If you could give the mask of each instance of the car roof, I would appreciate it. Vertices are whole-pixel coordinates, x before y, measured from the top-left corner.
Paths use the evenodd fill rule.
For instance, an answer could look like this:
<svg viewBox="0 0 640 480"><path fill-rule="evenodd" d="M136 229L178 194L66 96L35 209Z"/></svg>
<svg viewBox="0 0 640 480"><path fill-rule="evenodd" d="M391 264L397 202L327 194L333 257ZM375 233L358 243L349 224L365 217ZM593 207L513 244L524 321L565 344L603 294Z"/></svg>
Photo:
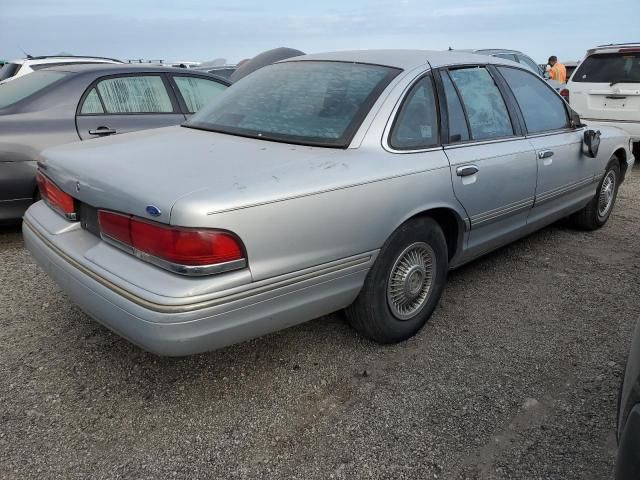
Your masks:
<svg viewBox="0 0 640 480"><path fill-rule="evenodd" d="M103 57L81 56L66 56L63 55L59 56L38 56L12 60L10 63L19 64L37 64L56 63L67 62L71 63L92 62L119 63L123 63L121 60Z"/></svg>
<svg viewBox="0 0 640 480"><path fill-rule="evenodd" d="M355 51L346 51L319 53L294 57L283 60L279 63L303 61L331 61L352 62L374 64L398 68L406 70L429 65L434 68L450 65L469 64L493 64L520 65L515 62L509 60L457 50L445 51L421 50L357 50Z"/></svg>
<svg viewBox="0 0 640 480"><path fill-rule="evenodd" d="M587 55L589 55L597 52L600 53L618 53L620 49L625 49L629 48L633 49L640 48L640 43L624 43L614 44L602 45L592 48L587 51Z"/></svg>
<svg viewBox="0 0 640 480"><path fill-rule="evenodd" d="M76 63L45 68L40 70L52 71L56 71L81 74L81 73L102 74L135 73L147 73L168 72L179 73L189 75L205 75L213 77L215 75L210 75L205 71L167 66L163 65L143 64L116 64L100 63L88 64Z"/></svg>

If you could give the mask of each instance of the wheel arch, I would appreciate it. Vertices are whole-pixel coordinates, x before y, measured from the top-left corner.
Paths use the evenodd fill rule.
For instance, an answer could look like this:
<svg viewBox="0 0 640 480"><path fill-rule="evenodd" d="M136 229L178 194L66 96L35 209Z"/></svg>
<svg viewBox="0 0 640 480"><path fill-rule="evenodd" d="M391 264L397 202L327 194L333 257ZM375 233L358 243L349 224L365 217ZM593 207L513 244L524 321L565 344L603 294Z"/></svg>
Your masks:
<svg viewBox="0 0 640 480"><path fill-rule="evenodd" d="M467 229L466 223L462 216L454 208L447 206L433 206L413 212L398 225L398 227L403 224L414 219L424 217L429 217L435 220L442 229L446 240L448 251L449 262L462 251L463 245L464 234Z"/></svg>
<svg viewBox="0 0 640 480"><path fill-rule="evenodd" d="M623 181L625 177L628 169L627 153L624 147L619 147L614 151L613 155L618 158L621 172L621 177Z"/></svg>

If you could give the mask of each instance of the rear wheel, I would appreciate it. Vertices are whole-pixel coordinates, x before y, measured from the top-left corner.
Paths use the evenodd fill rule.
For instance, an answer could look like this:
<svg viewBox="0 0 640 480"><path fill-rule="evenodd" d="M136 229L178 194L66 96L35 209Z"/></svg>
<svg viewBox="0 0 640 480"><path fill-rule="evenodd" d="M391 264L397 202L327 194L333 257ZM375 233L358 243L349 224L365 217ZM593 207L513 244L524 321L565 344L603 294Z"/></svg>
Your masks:
<svg viewBox="0 0 640 480"><path fill-rule="evenodd" d="M408 221L398 228L386 242L365 281L364 287L356 300L347 310L347 317L350 324L363 335L379 343L395 343L409 338L419 331L430 317L438 302L445 285L448 266L448 256L446 240L441 228L436 221L428 217Z"/></svg>
<svg viewBox="0 0 640 480"><path fill-rule="evenodd" d="M606 223L612 212L616 200L619 184L621 178L620 171L620 164L615 154L610 160L604 175L599 185L595 196L583 209L577 212L570 217L571 222L575 227L586 230L595 230L601 227Z"/></svg>

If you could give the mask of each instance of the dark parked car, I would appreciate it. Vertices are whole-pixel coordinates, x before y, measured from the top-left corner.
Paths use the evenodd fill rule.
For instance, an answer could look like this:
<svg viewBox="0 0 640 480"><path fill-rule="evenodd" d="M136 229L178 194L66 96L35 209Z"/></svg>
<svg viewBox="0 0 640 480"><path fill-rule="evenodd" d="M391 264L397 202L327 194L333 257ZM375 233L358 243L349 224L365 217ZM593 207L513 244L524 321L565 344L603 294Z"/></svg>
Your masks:
<svg viewBox="0 0 640 480"><path fill-rule="evenodd" d="M153 66L121 65L67 65L40 70L0 86L0 221L20 218L37 194L35 175L37 156L45 148L62 144L140 130L180 124L230 84L227 80L206 73L192 70Z"/></svg>
<svg viewBox="0 0 640 480"><path fill-rule="evenodd" d="M619 446L616 467L616 480L636 480L640 478L640 321L636 327L627 363L618 401L617 432Z"/></svg>

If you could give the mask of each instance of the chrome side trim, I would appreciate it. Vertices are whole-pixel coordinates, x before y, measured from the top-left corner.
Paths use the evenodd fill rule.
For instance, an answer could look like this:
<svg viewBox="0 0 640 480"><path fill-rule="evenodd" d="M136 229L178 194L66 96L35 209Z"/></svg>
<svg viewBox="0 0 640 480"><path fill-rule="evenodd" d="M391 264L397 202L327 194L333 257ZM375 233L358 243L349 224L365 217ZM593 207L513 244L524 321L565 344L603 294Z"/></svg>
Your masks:
<svg viewBox="0 0 640 480"><path fill-rule="evenodd" d="M640 121L636 120L622 120L608 119L588 118L584 118L584 117L581 119L586 121L601 122L622 123L640 123Z"/></svg>
<svg viewBox="0 0 640 480"><path fill-rule="evenodd" d="M444 169L450 169L449 165L443 165L438 167L418 170L377 178L371 180L349 184L343 186L335 187L297 195L293 195L272 200L241 205L240 206L207 212L207 215L211 215L240 210L248 208L266 205L323 194L371 184L404 177L421 174L432 171ZM434 150L441 150L443 147L439 147Z"/></svg>
<svg viewBox="0 0 640 480"><path fill-rule="evenodd" d="M42 242L63 260L93 280L135 304L152 311L163 313L184 313L221 305L236 301L247 299L260 294L275 290L281 290L303 282L308 282L312 280L319 280L326 276L348 270L347 274L367 268L377 251L364 253L343 259L312 267L296 272L282 275L226 290L218 297L202 301L182 305L161 304L147 300L111 282L83 265L60 249L42 234L30 221L25 218L22 223Z"/></svg>
<svg viewBox="0 0 640 480"><path fill-rule="evenodd" d="M558 187L552 190L548 191L536 196L534 206L553 200L564 195L572 192L590 184L594 183L597 176L591 176L579 181Z"/></svg>
<svg viewBox="0 0 640 480"><path fill-rule="evenodd" d="M534 203L534 197L529 197L529 198L492 210L478 214L470 218L472 229L477 226L490 224L501 220L505 218L519 213L532 207Z"/></svg>
<svg viewBox="0 0 640 480"><path fill-rule="evenodd" d="M184 265L171 262L139 250L116 239L101 232L101 238L107 243L136 257L146 262L177 274L188 276L204 276L221 273L244 268L248 265L245 258L218 264L204 265Z"/></svg>
<svg viewBox="0 0 640 480"><path fill-rule="evenodd" d="M582 127L578 128L566 128L566 129L550 131L531 134L527 134L526 138L534 138L545 137L563 134L570 133L580 132L586 129L586 127ZM582 142L575 142L569 145L577 144ZM565 145L567 144L563 144L563 146Z"/></svg>

